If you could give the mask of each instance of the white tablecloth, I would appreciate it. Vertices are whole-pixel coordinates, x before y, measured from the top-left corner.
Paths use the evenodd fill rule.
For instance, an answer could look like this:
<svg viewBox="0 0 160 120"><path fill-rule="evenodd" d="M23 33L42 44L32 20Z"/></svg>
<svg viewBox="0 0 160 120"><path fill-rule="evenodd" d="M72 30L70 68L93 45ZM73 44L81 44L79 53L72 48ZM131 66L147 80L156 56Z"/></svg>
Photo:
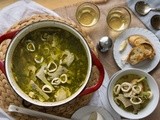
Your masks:
<svg viewBox="0 0 160 120"><path fill-rule="evenodd" d="M38 14L47 13L54 16L59 16L59 15L51 10L44 7L30 0L23 0L19 1L11 5L6 7L1 10L0 11L0 35L4 33L7 30L13 25L17 22L29 17L34 16L32 15Z"/></svg>

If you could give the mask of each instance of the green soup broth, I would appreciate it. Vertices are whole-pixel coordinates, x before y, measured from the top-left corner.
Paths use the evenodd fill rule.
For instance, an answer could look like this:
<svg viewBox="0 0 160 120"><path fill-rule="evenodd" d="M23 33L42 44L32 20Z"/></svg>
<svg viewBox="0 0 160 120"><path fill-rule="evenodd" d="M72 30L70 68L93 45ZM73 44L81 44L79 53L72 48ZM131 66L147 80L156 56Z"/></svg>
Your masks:
<svg viewBox="0 0 160 120"><path fill-rule="evenodd" d="M56 27L54 28L41 28L31 32L26 35L19 43L16 47L13 54L12 61L12 69L13 75L17 83L22 90L33 99L36 99L40 101L44 101L48 102L59 101L65 99L75 93L81 86L84 82L85 78L87 74L88 66L87 54L82 44L79 39L69 32L65 30ZM48 87L43 87L46 85Z"/></svg>

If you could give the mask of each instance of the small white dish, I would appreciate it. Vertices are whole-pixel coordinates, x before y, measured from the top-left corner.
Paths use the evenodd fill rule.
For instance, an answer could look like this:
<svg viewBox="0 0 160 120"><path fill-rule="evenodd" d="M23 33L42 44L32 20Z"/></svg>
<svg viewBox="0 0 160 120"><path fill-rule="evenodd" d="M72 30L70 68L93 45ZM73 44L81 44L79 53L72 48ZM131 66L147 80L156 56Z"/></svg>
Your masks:
<svg viewBox="0 0 160 120"><path fill-rule="evenodd" d="M107 94L109 102L109 103L114 110L121 116L125 118L132 119L141 119L148 116L149 115L155 110L158 104L159 100L159 90L158 86L156 82L152 76L146 72L143 71L139 69L134 68L130 68L132 69L121 70L116 73L112 76L108 85ZM130 112L128 112L119 107L115 102L113 96L113 88L118 79L125 75L127 75L128 74L135 74L140 76L144 76L147 77L147 82L152 93L153 93L153 97L147 105L147 106L138 112L138 114L134 114Z"/></svg>
<svg viewBox="0 0 160 120"><path fill-rule="evenodd" d="M101 115L102 116L97 118L100 118L96 120L102 120L103 117L103 120L114 120L114 119L110 113L108 111L101 107L91 106L85 106L79 109L72 115L71 119L80 120L88 120L92 112L99 112L97 113Z"/></svg>
<svg viewBox="0 0 160 120"><path fill-rule="evenodd" d="M96 111L94 112L93 112L89 115L89 119L87 120L104 120L103 116L99 113Z"/></svg>
<svg viewBox="0 0 160 120"><path fill-rule="evenodd" d="M133 68L137 68L142 70L146 72L150 72L151 71L156 67L160 60L160 42L158 38L150 31L146 29L142 28L131 28L126 30L115 40L115 41L113 49L113 55L116 62L118 66L122 69ZM120 44L121 44L123 40L125 40L130 36L132 35L141 35L145 37L152 43L153 47L155 50L156 55L155 55L153 60L146 60L136 65L124 64L123 60L122 59L129 54L130 50L132 49L131 45L128 44L125 50L122 52L119 51Z"/></svg>

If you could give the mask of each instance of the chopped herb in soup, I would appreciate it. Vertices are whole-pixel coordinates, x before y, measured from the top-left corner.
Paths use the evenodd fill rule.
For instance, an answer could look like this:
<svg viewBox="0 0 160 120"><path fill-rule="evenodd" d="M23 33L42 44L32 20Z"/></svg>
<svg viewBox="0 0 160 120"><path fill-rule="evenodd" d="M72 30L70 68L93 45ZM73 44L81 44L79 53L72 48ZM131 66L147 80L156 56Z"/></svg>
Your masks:
<svg viewBox="0 0 160 120"><path fill-rule="evenodd" d="M30 97L33 99L36 99L40 101L50 102L55 101L60 101L70 96L76 92L81 86L84 82L87 73L88 67L88 62L86 53L84 48L79 39L69 32L59 28L42 28L31 32L24 37L19 43L16 47L13 54L12 63L12 71L15 79L20 88Z"/></svg>
<svg viewBox="0 0 160 120"><path fill-rule="evenodd" d="M118 79L113 89L113 94L115 103L123 109L129 112L136 114L145 107L149 102L152 97L152 93L149 87L146 79L148 78L140 76L133 74L123 75L120 79Z"/></svg>

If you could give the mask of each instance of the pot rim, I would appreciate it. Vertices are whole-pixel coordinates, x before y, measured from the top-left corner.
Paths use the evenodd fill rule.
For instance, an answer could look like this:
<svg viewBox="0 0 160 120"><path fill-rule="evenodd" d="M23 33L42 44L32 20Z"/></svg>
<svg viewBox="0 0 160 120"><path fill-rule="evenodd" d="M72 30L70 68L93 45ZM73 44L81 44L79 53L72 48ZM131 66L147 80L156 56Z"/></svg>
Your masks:
<svg viewBox="0 0 160 120"><path fill-rule="evenodd" d="M62 22L57 21L53 21L47 20L46 21L42 21L31 24L23 29L14 37L9 46L6 53L5 62L5 66L6 76L10 84L16 93L25 100L33 104L40 106L56 106L61 105L70 101L80 94L83 90L88 82L88 81L90 77L92 65L92 60L90 50L88 45L81 33L74 28L70 26L69 25ZM82 86L73 94L69 97L63 100L54 102L40 102L39 100L31 99L28 95L24 93L15 81L13 76L11 68L12 64L11 63L12 57L14 50L15 49L17 45L24 36L28 34L28 33L40 28L44 28L42 27L57 27L68 31L72 34L80 39L80 41L85 49L87 55L88 61L88 68L86 77L84 82Z"/></svg>

